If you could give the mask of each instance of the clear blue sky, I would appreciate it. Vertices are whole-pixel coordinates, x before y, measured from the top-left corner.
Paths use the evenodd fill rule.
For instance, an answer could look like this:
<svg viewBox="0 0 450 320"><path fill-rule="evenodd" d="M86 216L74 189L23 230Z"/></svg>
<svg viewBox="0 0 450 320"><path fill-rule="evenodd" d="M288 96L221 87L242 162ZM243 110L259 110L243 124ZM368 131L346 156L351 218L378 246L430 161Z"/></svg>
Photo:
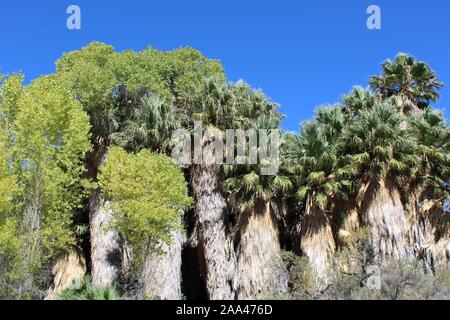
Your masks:
<svg viewBox="0 0 450 320"><path fill-rule="evenodd" d="M438 107L446 110L446 117L450 119L450 1L446 0L339 0L285 0L274 1L234 0L219 1L209 0L128 0L124 1L112 0L32 0L0 1L0 70L4 73L22 70L29 81L39 75L54 72L54 63L63 52L78 49L94 40L111 44L118 50L128 49L141 50L149 44L158 49L165 50L186 46L197 48L207 57L221 59L230 80L244 79L253 86L261 89L275 101L282 105L282 112L287 115L283 128L296 131L299 122L311 118L316 107L325 103L334 103L355 84L366 85L370 75L378 73L380 62L401 52L408 52L428 62L446 84ZM82 12L82 31L69 31L66 27L66 8L71 4L80 5ZM371 4L380 5L382 12L382 28L379 32L366 29L366 9Z"/></svg>

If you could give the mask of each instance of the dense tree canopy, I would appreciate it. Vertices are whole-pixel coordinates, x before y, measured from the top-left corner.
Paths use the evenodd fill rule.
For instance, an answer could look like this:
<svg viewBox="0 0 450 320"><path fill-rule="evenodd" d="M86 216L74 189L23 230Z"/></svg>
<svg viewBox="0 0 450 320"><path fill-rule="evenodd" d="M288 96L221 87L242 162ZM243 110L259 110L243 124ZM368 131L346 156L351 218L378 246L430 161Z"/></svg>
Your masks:
<svg viewBox="0 0 450 320"><path fill-rule="evenodd" d="M139 111L132 110L140 107L140 98L146 95L158 96L161 102L165 103L167 108L178 107L181 113L192 100L194 94L206 78L211 77L224 80L223 69L218 61L207 59L194 49L185 48L167 52L160 52L150 47L140 52L126 51L118 53L110 46L95 42L80 50L65 54L57 63L57 73L61 80L71 91L73 96L80 101L86 111L90 115L93 137L96 144L109 144L113 133L122 131L123 125L129 130L129 124L126 120L130 116L134 118Z"/></svg>
<svg viewBox="0 0 450 320"><path fill-rule="evenodd" d="M13 75L4 81L1 88L0 117L1 128L0 141L2 174L0 180L1 206L2 234L0 247L14 253L17 260L11 269L6 268L7 281L29 277L43 267L48 259L54 257L76 243L75 232L72 219L75 212L80 206L87 183L81 177L84 170L83 163L84 154L90 149L88 117L78 102L73 99L54 77L42 77L34 81L28 87L22 87L20 75ZM12 272L8 277L8 271Z"/></svg>
<svg viewBox="0 0 450 320"><path fill-rule="evenodd" d="M94 188L105 199L112 218L102 232L114 231L132 247L134 254L146 256L165 243L170 243L172 232L183 227L184 212L194 204L191 194L201 205L190 219L199 241L215 241L211 249L206 242L198 253L202 263L215 263L215 250L228 245L224 259L233 260L233 249L228 237L228 229L241 227L239 218L258 214L257 205L263 203L271 216L278 203L287 206L289 237L293 238L297 227L318 237L329 235L333 253L336 246L329 221L336 220L334 208L342 200L355 199L363 185L388 179L403 192L421 188L427 189L426 198L442 205L447 196L439 186L450 179L450 128L441 112L432 108L430 104L437 102L442 85L433 69L405 53L383 63L381 74L371 78L369 87L356 87L337 104L318 108L313 119L302 124L299 133L282 133L281 158L272 159L279 168L276 175L261 175L265 162L261 137L255 150L246 150L237 164L228 163L210 167L200 164L180 169L167 157L172 147L171 135L175 129L183 128L192 133L195 121L202 121L204 129L213 128L224 134L227 129L253 130L268 133L268 140L273 129L279 129L282 118L276 103L244 82L229 83L219 61L208 59L192 47L163 52L150 47L138 52L129 50L117 52L110 45L94 42L82 49L64 54L57 62L55 74L41 77L24 86L21 73L0 78L0 269L0 297L43 297L42 292L35 293L35 285L42 291L49 281L42 275L60 255L75 246L84 245L84 254L90 255L93 244L87 244L94 231L78 232L88 223L93 226L91 202ZM277 238L279 222L274 218L269 228ZM253 151L259 156L257 165L248 161ZM321 219L307 222L305 216L315 214ZM327 232L315 233L307 229L312 225ZM242 249L255 247L249 237ZM224 151L237 154L235 146ZM202 146L212 142L204 139ZM240 251L240 257L250 256ZM208 257L202 250L210 250ZM238 220L229 217L235 213Z"/></svg>

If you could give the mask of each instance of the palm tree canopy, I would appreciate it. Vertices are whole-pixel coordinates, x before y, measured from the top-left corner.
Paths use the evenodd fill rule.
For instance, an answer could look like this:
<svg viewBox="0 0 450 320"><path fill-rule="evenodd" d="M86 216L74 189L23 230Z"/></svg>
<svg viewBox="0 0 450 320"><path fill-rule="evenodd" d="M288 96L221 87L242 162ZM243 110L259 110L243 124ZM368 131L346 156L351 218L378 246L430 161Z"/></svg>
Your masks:
<svg viewBox="0 0 450 320"><path fill-rule="evenodd" d="M306 122L302 125L300 135L297 136L290 134L285 137L284 149L289 149L282 153L287 159L287 163L294 177L294 180L297 187L297 195L301 200L311 195L314 201L319 205L323 207L327 204L329 198L340 193L345 189L350 187L350 182L345 178L348 173L349 167L344 165L349 160L339 155L341 137L346 124L346 119L342 111L343 107L339 105L319 108L316 112L316 120ZM338 176L335 172L339 172Z"/></svg>
<svg viewBox="0 0 450 320"><path fill-rule="evenodd" d="M439 89L443 87L443 83L438 81L437 74L424 62L418 61L413 57L409 55L401 53L396 57L394 61L390 60L385 61L382 66L382 72L380 76L373 76L370 82L373 88L380 93L383 98L387 98L395 95L400 96L406 100L411 102L421 109L426 107L432 102L436 102L439 97Z"/></svg>
<svg viewBox="0 0 450 320"><path fill-rule="evenodd" d="M439 111L428 108L419 115L411 119L409 124L412 134L416 137L417 143L417 154L420 158L420 162L418 168L418 177L440 177L437 179L428 180L435 184L436 189L438 189L440 180L446 181L450 176L450 153L446 145L450 140L450 128L447 124L442 113Z"/></svg>
<svg viewBox="0 0 450 320"><path fill-rule="evenodd" d="M354 163L360 167L360 172L368 178L374 179L378 179L387 175L396 172L395 176L400 179L409 175L417 160L415 154L415 140L413 136L409 131L402 128L402 124L403 120L395 107L388 103L376 103L373 108L362 112L357 116L351 119L343 134L343 152L351 156Z"/></svg>

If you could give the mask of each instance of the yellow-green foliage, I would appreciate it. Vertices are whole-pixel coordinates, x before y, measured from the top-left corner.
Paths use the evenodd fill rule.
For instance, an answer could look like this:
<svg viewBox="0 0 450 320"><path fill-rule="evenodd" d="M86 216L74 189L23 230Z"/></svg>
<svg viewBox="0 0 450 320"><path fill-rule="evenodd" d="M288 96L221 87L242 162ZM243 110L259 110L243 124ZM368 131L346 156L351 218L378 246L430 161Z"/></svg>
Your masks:
<svg viewBox="0 0 450 320"><path fill-rule="evenodd" d="M48 259L57 255L75 242L72 224L73 213L81 203L85 184L80 178L83 168L83 154L90 149L88 116L77 101L73 100L67 90L51 77L41 77L25 88L22 84L23 76L13 75L6 78L0 85L0 260L2 271L1 280L7 282L9 286L34 271ZM25 216L26 211L33 211L38 222L31 228ZM9 296L14 295L14 289L9 287L8 292Z"/></svg>
<svg viewBox="0 0 450 320"><path fill-rule="evenodd" d="M206 59L197 49L185 48L165 52L156 50L150 47L140 52L129 51L115 52L112 46L97 42L93 42L81 50L66 53L57 62L57 74L61 80L81 102L88 113L97 112L96 109L108 109L103 111L111 116L115 111L110 109L110 99L115 89L120 85L125 85L129 91L134 92L140 89L145 89L172 102L172 95L176 95L178 102L182 103L187 101L200 86L204 78L215 77L225 79L224 71L219 61Z"/></svg>
<svg viewBox="0 0 450 320"><path fill-rule="evenodd" d="M88 116L77 101L73 100L66 90L54 79L50 77L41 77L33 82L18 99L14 131L15 138L13 167L18 176L19 185L23 186L24 192L21 198L24 203L34 203L42 214L42 226L39 231L43 245L51 256L55 250L62 250L75 241L71 227L71 218L74 210L79 206L83 192L83 181L79 178L83 170L83 154L90 149Z"/></svg>
<svg viewBox="0 0 450 320"><path fill-rule="evenodd" d="M0 222L2 216L6 214L11 211L12 205L12 201L15 191L16 183L16 179L14 175L13 175L9 166L10 160L10 153L8 149L8 144L7 137L5 132L0 131Z"/></svg>
<svg viewBox="0 0 450 320"><path fill-rule="evenodd" d="M167 156L144 150L137 154L130 154L117 147L112 147L108 155L107 160L101 168L101 173L99 177L99 184L107 199L111 200L114 217L111 227L123 234L134 248L138 250L154 246L158 240L170 242L170 231L180 227L180 222L182 210L190 206L192 201L188 194L187 184L182 173Z"/></svg>
<svg viewBox="0 0 450 320"><path fill-rule="evenodd" d="M9 154L6 141L5 140L5 132L0 131L0 257L10 262L14 257L15 253L17 253L20 245L17 235L17 217L12 215L14 197L17 191L16 178L14 174L12 174L9 164ZM2 269L4 273L6 270Z"/></svg>
<svg viewBox="0 0 450 320"><path fill-rule="evenodd" d="M18 217L14 215L15 204L14 200L19 191L16 174L12 171L11 163L13 152L11 147L12 141L12 133L16 102L22 90L22 83L23 77L20 75L13 75L5 79L0 85L0 267L3 275L0 279L4 282L9 282L19 275L18 269L20 269L21 261L17 253L19 252L22 238L18 236L19 221ZM0 296L5 296L7 290L3 285L0 289Z"/></svg>

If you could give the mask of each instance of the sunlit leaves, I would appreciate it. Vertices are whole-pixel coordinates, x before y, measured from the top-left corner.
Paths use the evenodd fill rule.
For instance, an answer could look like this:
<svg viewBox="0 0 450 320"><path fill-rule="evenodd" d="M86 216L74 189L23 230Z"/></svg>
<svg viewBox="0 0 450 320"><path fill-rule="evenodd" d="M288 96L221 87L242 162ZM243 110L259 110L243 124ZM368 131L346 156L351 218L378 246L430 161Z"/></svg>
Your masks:
<svg viewBox="0 0 450 320"><path fill-rule="evenodd" d="M142 250L149 246L155 246L158 240L170 241L170 231L180 227L180 221L182 210L190 206L192 201L187 194L187 185L182 173L169 158L160 154L155 154L145 150L137 154L130 154L117 147L112 147L108 155L106 163L101 167L101 173L99 179L99 184L107 199L111 200L114 213L113 223L110 227L123 234L137 250Z"/></svg>
<svg viewBox="0 0 450 320"><path fill-rule="evenodd" d="M80 177L83 171L83 156L90 149L89 136L89 124L87 115L82 109L81 105L70 97L67 91L52 77L42 77L27 87L17 102L17 111L14 134L15 138L13 162L13 167L18 176L19 184L23 186L24 193L22 199L25 204L32 199L40 199L38 210L42 210L42 235L44 244L50 251L65 248L68 243L74 243L71 227L73 211L78 207L83 196L83 185Z"/></svg>
<svg viewBox="0 0 450 320"><path fill-rule="evenodd" d="M166 52L161 52L151 48L138 52L131 51L115 52L111 46L97 42L93 42L85 48L65 54L57 63L57 74L62 84L69 88L71 95L79 100L90 116L91 130L95 144L104 145L110 144L111 135L125 131L139 133L142 124L128 118L137 116L133 109L142 107L139 100L144 96L151 95L160 97L164 102L164 108L176 107L180 113L179 118L186 120L193 120L187 116L187 109L191 104L198 89L202 86L204 79L211 77L224 80L224 74L220 62L208 59L192 48L184 48ZM121 101L117 103L118 94L125 92L128 99L136 99L136 101ZM127 120L134 121L137 127L131 127ZM157 126L143 130L159 130ZM122 110L128 107L132 110Z"/></svg>

